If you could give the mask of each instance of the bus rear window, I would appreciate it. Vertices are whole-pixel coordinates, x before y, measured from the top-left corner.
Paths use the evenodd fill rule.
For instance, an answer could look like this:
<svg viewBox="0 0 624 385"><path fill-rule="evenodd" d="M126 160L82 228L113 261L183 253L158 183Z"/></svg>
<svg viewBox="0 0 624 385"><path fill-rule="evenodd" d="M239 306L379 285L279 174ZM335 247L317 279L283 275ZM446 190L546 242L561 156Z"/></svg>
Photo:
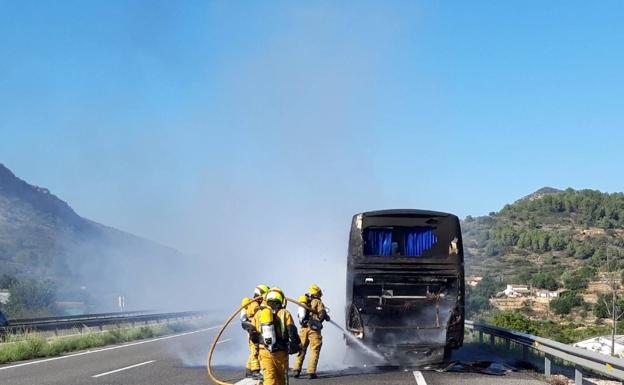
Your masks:
<svg viewBox="0 0 624 385"><path fill-rule="evenodd" d="M432 248L437 244L438 240L433 227L369 227L364 230L364 256L400 257L420 257L424 253Z"/></svg>

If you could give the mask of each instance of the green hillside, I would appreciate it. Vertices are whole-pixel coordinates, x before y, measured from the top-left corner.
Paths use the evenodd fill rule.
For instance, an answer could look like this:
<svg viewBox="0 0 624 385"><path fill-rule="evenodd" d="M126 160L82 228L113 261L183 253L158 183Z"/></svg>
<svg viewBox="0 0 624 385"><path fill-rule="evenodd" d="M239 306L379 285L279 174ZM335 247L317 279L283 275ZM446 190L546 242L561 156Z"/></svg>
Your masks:
<svg viewBox="0 0 624 385"><path fill-rule="evenodd" d="M481 217L468 217L463 221L464 244L466 249L468 274L497 276L505 280L528 281L533 274L546 271L555 273L572 272L584 267L599 269L605 265L607 252L616 259L624 253L624 194L620 193L609 194L593 190L577 190L569 189L562 191L546 188L505 207L496 213Z"/></svg>
<svg viewBox="0 0 624 385"><path fill-rule="evenodd" d="M82 302L92 310L110 310L115 307L117 295L125 294L138 306L154 306L162 304L162 298L156 298L167 290L167 280L163 279L181 260L181 254L173 249L97 223L81 217L66 203L44 188L32 185L16 177L8 168L0 163L0 289L14 289L13 297L36 297L28 292L44 293L48 303L53 300ZM41 314L41 304L36 304L29 310L20 309L19 315Z"/></svg>
<svg viewBox="0 0 624 385"><path fill-rule="evenodd" d="M509 326L508 321L517 324L517 317L524 318L523 322L527 325L532 321L553 322L553 318L559 320L551 325L531 326L536 330L551 330L554 334L566 331L566 336L554 335L562 341L572 341L574 335L583 336L592 334L587 331L586 326L598 327L597 332L603 332L604 319L609 317L604 305L611 281L619 286L624 267L621 260L624 255L624 193L605 193L593 190L583 190L543 188L487 216L477 217L468 216L462 223L466 261L467 275L482 276L486 278L477 288L469 288L467 296L468 313L470 317L485 317L504 326ZM546 304L537 312L535 300L509 314L497 312L489 300L507 284L528 285L532 289L560 290L560 296ZM621 304L624 310L624 301L618 300Z"/></svg>

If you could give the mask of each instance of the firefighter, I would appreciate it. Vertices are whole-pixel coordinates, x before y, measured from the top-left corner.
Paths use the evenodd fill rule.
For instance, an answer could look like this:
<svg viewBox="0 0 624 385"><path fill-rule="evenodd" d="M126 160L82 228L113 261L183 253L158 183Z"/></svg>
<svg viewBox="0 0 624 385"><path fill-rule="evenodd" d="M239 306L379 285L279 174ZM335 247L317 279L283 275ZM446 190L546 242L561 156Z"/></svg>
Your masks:
<svg viewBox="0 0 624 385"><path fill-rule="evenodd" d="M263 379L263 385L288 385L288 354L297 354L300 350L300 342L297 330L290 313L285 308L285 297L279 288L273 288L267 293L265 303L255 315L254 320L256 331L255 337L259 343L259 356Z"/></svg>
<svg viewBox="0 0 624 385"><path fill-rule="evenodd" d="M322 344L322 336L321 332L324 321L331 321L327 310L321 300L322 295L322 291L318 285L314 284L309 287L309 292L305 295L306 303L312 311L308 312L301 311L300 320L301 329L300 336L302 347L296 358L293 370L293 376L297 379L300 375L308 346L310 347L310 355L307 368L307 372L310 379L317 379L316 371Z"/></svg>
<svg viewBox="0 0 624 385"><path fill-rule="evenodd" d="M260 365L258 357L258 344L252 341L251 334L256 332L253 323L253 319L255 315L260 308L264 296L269 290L269 286L261 284L254 289L253 296L253 300L247 297L243 298L241 306L253 301L253 303L241 310L240 318L243 329L249 333L249 338L248 342L249 348L249 355L246 364L246 377L258 377L260 372Z"/></svg>

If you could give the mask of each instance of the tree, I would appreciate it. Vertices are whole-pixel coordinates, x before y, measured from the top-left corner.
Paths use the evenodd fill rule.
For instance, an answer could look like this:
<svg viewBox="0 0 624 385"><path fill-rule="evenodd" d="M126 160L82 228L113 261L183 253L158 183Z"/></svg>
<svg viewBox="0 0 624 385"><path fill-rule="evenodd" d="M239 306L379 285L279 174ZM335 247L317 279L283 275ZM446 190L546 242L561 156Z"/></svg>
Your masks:
<svg viewBox="0 0 624 385"><path fill-rule="evenodd" d="M563 282L565 288L571 290L578 290L586 288L590 279L584 276L583 276L581 272L578 270L573 272L566 272L562 274L562 278Z"/></svg>
<svg viewBox="0 0 624 385"><path fill-rule="evenodd" d="M584 301L579 295L573 292L566 292L559 297L552 300L549 304L550 309L557 315L568 315L574 307L582 305Z"/></svg>
<svg viewBox="0 0 624 385"><path fill-rule="evenodd" d="M601 294L593 308L593 312L596 317L603 319L607 319L611 318L611 312L613 307L612 294ZM624 309L624 299L620 298L616 300L616 313L620 313L617 309Z"/></svg>
<svg viewBox="0 0 624 385"><path fill-rule="evenodd" d="M534 325L528 317L519 312L515 311L505 311L494 314L489 321L493 324L500 327L519 331L532 334L537 334L538 332Z"/></svg>
<svg viewBox="0 0 624 385"><path fill-rule="evenodd" d="M499 291L503 289L504 285L500 282L489 276L486 276L475 288L467 286L466 299L466 307L469 318L482 311L490 309L489 299L495 295Z"/></svg>
<svg viewBox="0 0 624 385"><path fill-rule="evenodd" d="M36 315L43 315L51 313L56 295L56 288L54 284L48 280L40 282L32 279L17 279L8 287L10 296L5 308L6 311L12 318Z"/></svg>
<svg viewBox="0 0 624 385"><path fill-rule="evenodd" d="M575 242L571 244L572 246L573 254L576 258L581 259L586 259L591 257L595 260L601 260L604 254L601 252L595 252L594 248L590 244L583 242Z"/></svg>
<svg viewBox="0 0 624 385"><path fill-rule="evenodd" d="M490 240L485 248L485 252L486 256L495 256L499 255L503 253L504 249L497 241L491 240Z"/></svg>
<svg viewBox="0 0 624 385"><path fill-rule="evenodd" d="M557 233L556 233L551 237L550 242L551 246L553 250L559 251L564 250L569 243L570 242L570 238L568 236Z"/></svg>
<svg viewBox="0 0 624 385"><path fill-rule="evenodd" d="M542 272L534 275L531 281L534 286L538 288L549 290L555 290L559 288L559 283L552 272Z"/></svg>
<svg viewBox="0 0 624 385"><path fill-rule="evenodd" d="M477 246L481 248L482 248L486 247L490 238L489 237L489 231L479 231L477 234L476 238Z"/></svg>
<svg viewBox="0 0 624 385"><path fill-rule="evenodd" d="M508 247L516 245L519 239L519 235L512 226L508 225L496 227L492 230L492 238L496 240L500 244Z"/></svg>

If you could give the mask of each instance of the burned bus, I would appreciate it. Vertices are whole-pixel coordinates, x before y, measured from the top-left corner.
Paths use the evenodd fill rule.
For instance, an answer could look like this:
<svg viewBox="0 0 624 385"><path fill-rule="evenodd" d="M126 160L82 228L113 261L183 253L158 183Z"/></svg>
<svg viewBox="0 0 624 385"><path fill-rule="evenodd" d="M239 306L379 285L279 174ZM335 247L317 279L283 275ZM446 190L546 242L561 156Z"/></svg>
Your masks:
<svg viewBox="0 0 624 385"><path fill-rule="evenodd" d="M366 212L355 215L352 220L348 253L346 309L346 324L350 333L368 348L383 354L387 362L392 364L419 365L442 362L451 349L462 347L464 331L464 275L462 237L458 217L447 213L412 209L408 210L387 210Z"/></svg>

